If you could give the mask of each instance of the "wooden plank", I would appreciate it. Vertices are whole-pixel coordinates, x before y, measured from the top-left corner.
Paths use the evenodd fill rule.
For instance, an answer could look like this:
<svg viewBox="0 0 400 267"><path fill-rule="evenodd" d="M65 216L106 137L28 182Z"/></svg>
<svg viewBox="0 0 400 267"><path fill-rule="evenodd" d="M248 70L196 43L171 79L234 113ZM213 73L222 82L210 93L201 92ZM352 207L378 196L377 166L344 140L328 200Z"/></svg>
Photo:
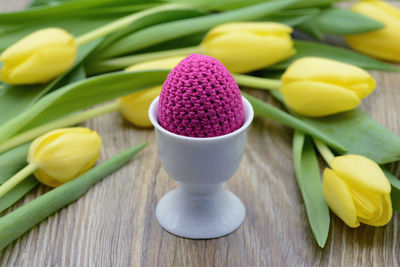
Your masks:
<svg viewBox="0 0 400 267"><path fill-rule="evenodd" d="M191 240L173 236L160 228L154 214L157 201L166 193L176 186L163 169L157 156L154 133L151 129L139 129L129 125L119 114L115 113L91 120L83 125L98 131L104 142L100 162L132 145L149 140L149 146L128 165L96 185L79 200L53 215L2 251L0 255L0 266L347 266L398 266L400 259L398 248L400 238L399 227L399 217L397 213L386 227L371 227L363 225L356 229L348 228L333 214L330 236L325 249L318 248L308 225L303 202L294 175L291 156L292 130L266 119L256 118L250 130L244 157L239 169L232 179L227 183L227 187L241 198L247 209L246 221L236 232L223 238L208 240ZM372 71L372 75L376 78L378 86L374 93L363 102L362 108L377 120L399 134L400 130L400 117L397 106L400 101L400 74ZM47 191L46 187L42 186L16 205L13 209L26 203ZM21 8L20 3L26 4L29 0L17 1L3 0L2 10ZM250 93L279 106L266 92L251 90Z"/></svg>

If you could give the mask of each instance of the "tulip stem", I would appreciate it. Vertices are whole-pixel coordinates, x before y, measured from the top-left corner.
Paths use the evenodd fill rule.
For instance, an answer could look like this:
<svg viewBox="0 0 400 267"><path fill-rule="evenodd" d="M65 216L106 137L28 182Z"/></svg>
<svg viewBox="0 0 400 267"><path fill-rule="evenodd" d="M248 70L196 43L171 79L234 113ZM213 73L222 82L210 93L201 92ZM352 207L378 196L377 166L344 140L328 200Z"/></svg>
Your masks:
<svg viewBox="0 0 400 267"><path fill-rule="evenodd" d="M30 163L13 176L3 184L0 187L0 198L3 196L18 184L31 174L37 170L39 166L35 163L34 162Z"/></svg>
<svg viewBox="0 0 400 267"><path fill-rule="evenodd" d="M247 75L237 74L233 74L235 81L240 85L253 88L268 90L276 90L280 88L281 86L281 81L277 79L272 79L256 77Z"/></svg>
<svg viewBox="0 0 400 267"><path fill-rule="evenodd" d="M326 144L322 142L318 139L317 138L313 138L315 144L319 152L324 159L327 164L331 167L331 163L335 156L334 155Z"/></svg>
<svg viewBox="0 0 400 267"><path fill-rule="evenodd" d="M117 100L105 105L84 111L50 122L27 131L13 137L9 139L0 145L0 153L27 142L49 131L60 128L71 126L101 115L109 113L120 110L120 102Z"/></svg>
<svg viewBox="0 0 400 267"><path fill-rule="evenodd" d="M187 56L193 53L197 53L201 54L202 50L200 46L194 46L192 47L187 47L183 48L160 51L140 54L109 59L97 62L91 63L87 66L88 74L92 75L105 72L120 70L130 66L136 64L143 62L177 56Z"/></svg>
<svg viewBox="0 0 400 267"><path fill-rule="evenodd" d="M98 28L91 31L80 36L75 39L76 44L79 46L109 34L113 32L117 31L126 27L135 21L136 21L152 14L155 14L163 10L168 10L172 9L182 5L171 4L169 5L165 5L159 6L138 12L124 17Z"/></svg>

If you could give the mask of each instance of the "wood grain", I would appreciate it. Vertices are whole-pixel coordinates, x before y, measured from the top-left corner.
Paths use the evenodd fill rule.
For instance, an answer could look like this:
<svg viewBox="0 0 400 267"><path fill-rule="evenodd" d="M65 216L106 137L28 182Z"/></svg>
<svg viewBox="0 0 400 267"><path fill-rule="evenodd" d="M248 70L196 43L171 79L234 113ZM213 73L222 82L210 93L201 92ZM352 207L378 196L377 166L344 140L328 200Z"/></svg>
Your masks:
<svg viewBox="0 0 400 267"><path fill-rule="evenodd" d="M85 125L99 132L104 142L100 161L104 160L133 145L149 140L149 146L129 164L93 187L81 198L41 223L5 249L0 254L0 266L347 266L398 266L400 261L398 247L400 238L398 214L394 214L392 221L386 227L371 227L363 225L356 229L349 228L332 214L330 234L326 247L322 249L318 248L308 224L303 202L294 175L291 144L293 131L267 119L256 118L249 132L248 141L242 163L233 178L227 183L227 187L243 200L247 210L247 216L243 225L235 232L223 238L208 240L192 240L176 237L161 229L156 220L154 212L156 204L161 197L176 186L163 169L156 152L155 138L152 130L138 129L128 124L119 114L115 113L88 121ZM374 93L363 102L362 107L374 118L398 134L400 133L400 116L397 103L400 103L400 74L372 71L372 75L376 78L378 86ZM42 186L36 189L9 211L28 202L47 191L46 187ZM16 1L2 1L2 10L10 10L23 7L30 0ZM266 92L249 90L250 93L278 106Z"/></svg>

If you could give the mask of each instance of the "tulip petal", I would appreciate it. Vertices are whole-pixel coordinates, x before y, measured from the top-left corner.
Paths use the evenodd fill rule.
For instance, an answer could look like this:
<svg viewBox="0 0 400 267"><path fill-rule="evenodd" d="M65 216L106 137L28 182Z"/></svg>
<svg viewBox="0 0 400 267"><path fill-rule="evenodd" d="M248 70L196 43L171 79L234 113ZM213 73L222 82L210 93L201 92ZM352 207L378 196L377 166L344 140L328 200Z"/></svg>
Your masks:
<svg viewBox="0 0 400 267"><path fill-rule="evenodd" d="M27 58L37 51L50 47L59 46L75 46L75 42L73 36L64 30L59 28L48 28L46 29L38 30L28 35L11 46L2 53L0 57L0 60L6 63L11 61L20 63Z"/></svg>
<svg viewBox="0 0 400 267"><path fill-rule="evenodd" d="M37 163L40 169L34 173L38 180L45 184L52 186L57 186L76 177L88 169L96 162L99 155L101 144L101 140L97 133L86 128L66 128L50 132L35 140L32 144L29 150L28 161Z"/></svg>
<svg viewBox="0 0 400 267"><path fill-rule="evenodd" d="M386 25L384 28L374 31L356 35L346 36L346 41L350 47L365 54L386 60L400 62L400 37L398 33L400 32L400 11L393 6L383 1L360 1L352 7L352 10L376 20Z"/></svg>
<svg viewBox="0 0 400 267"><path fill-rule="evenodd" d="M328 59L313 57L304 57L293 62L282 76L282 81L284 85L297 81L316 81L339 86L352 91L361 99L365 98L368 95L374 90L376 83L369 73L358 67L348 64Z"/></svg>
<svg viewBox="0 0 400 267"><path fill-rule="evenodd" d="M186 56L177 56L175 57L171 57L157 60L153 60L140 63L131 66L125 69L125 71L135 71L142 70L163 69L172 69L182 61L185 57Z"/></svg>
<svg viewBox="0 0 400 267"><path fill-rule="evenodd" d="M388 194L384 194L386 195L381 196L381 200L382 205L381 207L382 211L381 215L374 218L368 220L360 218L360 222L370 225L375 226L381 226L385 225L391 220L393 213L392 205L390 195Z"/></svg>
<svg viewBox="0 0 400 267"><path fill-rule="evenodd" d="M356 208L358 217L366 220L380 216L382 212L382 203L381 196L376 194L369 194L366 192L359 192L352 188L350 189Z"/></svg>
<svg viewBox="0 0 400 267"><path fill-rule="evenodd" d="M162 86L161 85L155 87L144 90L140 92L134 93L120 98L121 112L125 119L126 119L135 125L141 127L148 127L153 126L151 122L148 115L148 110L152 101L159 95L160 95Z"/></svg>
<svg viewBox="0 0 400 267"><path fill-rule="evenodd" d="M345 155L336 157L332 161L332 169L343 179L352 187L360 191L374 192L379 193L385 194L389 194L391 190L390 184L382 171L378 165L373 161L365 157L358 155Z"/></svg>
<svg viewBox="0 0 400 267"><path fill-rule="evenodd" d="M46 49L38 51L21 64L15 67L13 71L9 74L9 80L11 80L13 84L36 83L44 83L49 81L67 71L72 65L75 59L76 53L76 48L74 47L64 46L66 47L50 47Z"/></svg>
<svg viewBox="0 0 400 267"><path fill-rule="evenodd" d="M226 23L218 26L209 31L206 36L203 42L207 42L211 39L226 34L226 33L239 31L246 32L251 32L256 33L260 35L275 35L273 34L279 35L286 34L288 35L292 33L293 29L286 25L278 23L270 22L241 22L239 23Z"/></svg>
<svg viewBox="0 0 400 267"><path fill-rule="evenodd" d="M314 81L295 81L297 82L284 83L280 89L282 93L285 102L290 108L299 113L306 116L315 117L328 115L353 109L360 104L360 99L355 93L340 86Z"/></svg>
<svg viewBox="0 0 400 267"><path fill-rule="evenodd" d="M360 225L357 217L356 210L351 193L347 184L332 170L327 167L324 171L323 184L323 193L328 205L337 216L345 222L348 226L353 227L357 227Z"/></svg>
<svg viewBox="0 0 400 267"><path fill-rule="evenodd" d="M202 49L204 53L221 61L231 72L240 73L248 72L268 66L292 56L295 52L292 41L290 37L291 28L287 26L275 23L232 23L219 26L210 31L204 39L202 43Z"/></svg>

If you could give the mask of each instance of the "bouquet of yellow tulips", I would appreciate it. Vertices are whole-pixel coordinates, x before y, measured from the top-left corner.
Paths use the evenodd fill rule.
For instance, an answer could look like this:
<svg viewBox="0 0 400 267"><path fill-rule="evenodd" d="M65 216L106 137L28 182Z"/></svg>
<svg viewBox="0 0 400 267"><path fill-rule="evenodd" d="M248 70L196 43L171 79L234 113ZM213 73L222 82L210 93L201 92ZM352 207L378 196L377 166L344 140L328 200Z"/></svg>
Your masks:
<svg viewBox="0 0 400 267"><path fill-rule="evenodd" d="M89 129L70 127L97 116L118 111L130 122L139 127L151 127L147 114L151 101L160 94L162 84L171 69L192 52L215 57L226 66L241 87L266 90L285 105L286 110L279 109L253 96L241 92L252 104L256 114L279 122L294 129L293 148L294 170L304 201L311 229L319 246L324 247L328 236L330 220L329 207L347 226L356 227L361 223L377 226L386 225L392 217L393 209L400 212L400 182L381 165L400 160L400 137L375 121L358 108L362 100L370 95L376 87L376 82L366 70L399 71L397 67L381 60L400 62L400 11L389 4L376 0L360 0L350 9L336 7L333 0L316 1L294 0L243 2L239 4L235 1L194 1L189 3L152 1L141 5L124 1L71 1L53 6L51 0L35 3L25 11L0 15L1 86L0 97L0 211L7 209L28 192L39 182L56 188L28 204L0 218L0 250L50 214L76 199L97 181L123 165L145 145L139 145L92 169L100 153L101 141L99 135ZM307 34L319 39L331 34L344 36L351 50L317 42L293 39L300 33ZM324 170L322 181L314 147L319 151L329 167ZM33 28L19 24L22 17L37 22ZM105 11L109 16L96 20L86 14L102 15ZM76 13L73 17L60 15L63 9ZM46 204L48 212L39 214L34 211ZM46 202L59 197L52 205Z"/></svg>

